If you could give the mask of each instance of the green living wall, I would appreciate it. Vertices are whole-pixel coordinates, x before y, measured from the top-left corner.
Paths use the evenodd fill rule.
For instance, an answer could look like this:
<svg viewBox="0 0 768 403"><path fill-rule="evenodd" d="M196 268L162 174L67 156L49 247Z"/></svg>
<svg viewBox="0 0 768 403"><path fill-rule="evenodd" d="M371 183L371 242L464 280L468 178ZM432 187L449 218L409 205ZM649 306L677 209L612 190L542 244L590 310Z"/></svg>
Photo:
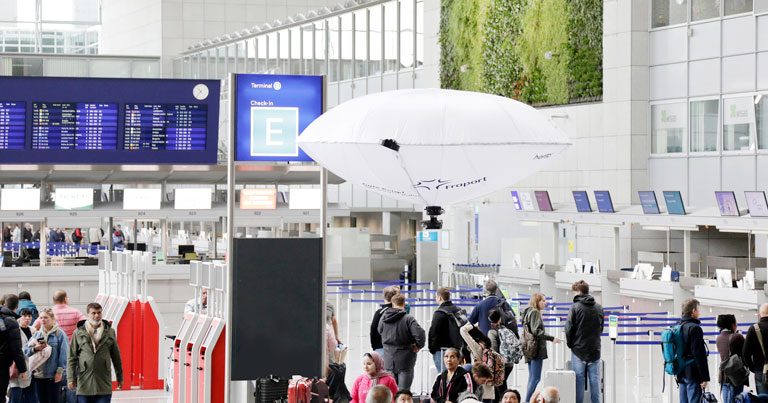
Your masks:
<svg viewBox="0 0 768 403"><path fill-rule="evenodd" d="M441 62L441 87L446 88L485 92L516 99L534 105L555 105L600 100L602 95L602 0L442 0L440 30Z"/></svg>

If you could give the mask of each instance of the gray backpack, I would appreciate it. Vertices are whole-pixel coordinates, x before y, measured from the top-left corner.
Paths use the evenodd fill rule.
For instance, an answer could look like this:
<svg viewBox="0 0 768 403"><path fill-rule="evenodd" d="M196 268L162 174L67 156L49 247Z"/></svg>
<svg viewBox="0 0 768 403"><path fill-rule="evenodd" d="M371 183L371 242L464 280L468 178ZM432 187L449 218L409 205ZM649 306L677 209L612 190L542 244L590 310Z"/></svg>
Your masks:
<svg viewBox="0 0 768 403"><path fill-rule="evenodd" d="M522 356L522 347L520 341L511 330L502 326L497 329L499 340L499 350L500 354L504 359L506 363L512 363L517 364Z"/></svg>

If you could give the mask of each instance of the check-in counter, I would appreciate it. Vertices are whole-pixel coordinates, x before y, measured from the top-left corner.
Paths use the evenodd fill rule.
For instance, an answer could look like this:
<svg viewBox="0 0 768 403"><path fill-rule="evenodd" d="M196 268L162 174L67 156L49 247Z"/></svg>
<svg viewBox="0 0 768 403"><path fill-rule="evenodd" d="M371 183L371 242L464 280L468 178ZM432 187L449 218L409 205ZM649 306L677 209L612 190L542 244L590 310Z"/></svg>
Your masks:
<svg viewBox="0 0 768 403"><path fill-rule="evenodd" d="M681 315L681 305L684 300L693 297L693 293L683 288L679 282L665 282L658 280L642 280L627 278L621 278L619 283L622 305L629 305L632 312L674 312L675 315Z"/></svg>
<svg viewBox="0 0 768 403"><path fill-rule="evenodd" d="M569 273L565 272L557 272L555 275L555 285L557 289L557 300L567 302L571 301L573 297L572 284L580 280L586 281L590 288L590 293L603 307L613 307L621 305L621 298L619 294L619 284L608 279L607 273L599 274Z"/></svg>
<svg viewBox="0 0 768 403"><path fill-rule="evenodd" d="M508 292L510 296L516 295L516 293L529 295L537 292L541 292L548 296L554 296L556 292L554 274L553 269L546 264L544 270L534 269L504 269L503 266L497 278L498 282L502 285L502 288Z"/></svg>
<svg viewBox="0 0 768 403"><path fill-rule="evenodd" d="M695 297L700 301L703 306L709 306L721 309L729 313L733 313L733 310L748 311L756 311L760 304L768 301L765 291L761 290L745 290L734 288L722 288L700 285L695 287Z"/></svg>

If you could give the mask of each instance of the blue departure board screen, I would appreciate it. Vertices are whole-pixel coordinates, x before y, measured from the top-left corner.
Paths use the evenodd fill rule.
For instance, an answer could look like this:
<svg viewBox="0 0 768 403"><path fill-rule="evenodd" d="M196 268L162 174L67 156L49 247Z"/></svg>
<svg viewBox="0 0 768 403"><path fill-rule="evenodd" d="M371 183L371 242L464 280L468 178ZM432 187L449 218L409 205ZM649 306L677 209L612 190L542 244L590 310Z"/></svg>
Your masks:
<svg viewBox="0 0 768 403"><path fill-rule="evenodd" d="M0 77L0 152L0 160L6 163L123 164L216 164L217 156L220 81L214 80L108 79L30 77Z"/></svg>
<svg viewBox="0 0 768 403"><path fill-rule="evenodd" d="M17 150L24 149L25 143L26 113L26 104L23 102L0 102L0 150Z"/></svg>

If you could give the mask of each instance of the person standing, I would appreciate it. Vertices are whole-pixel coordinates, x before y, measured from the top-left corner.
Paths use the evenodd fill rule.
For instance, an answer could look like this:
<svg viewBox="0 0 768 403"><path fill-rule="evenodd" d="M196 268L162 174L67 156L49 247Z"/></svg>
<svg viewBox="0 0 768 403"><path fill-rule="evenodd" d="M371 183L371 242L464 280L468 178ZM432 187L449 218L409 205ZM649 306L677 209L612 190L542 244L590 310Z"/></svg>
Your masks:
<svg viewBox="0 0 768 403"><path fill-rule="evenodd" d="M60 382L65 379L64 374L66 367L68 351L66 334L59 328L52 308L41 310L39 319L42 327L32 336L33 340L24 347L24 353L29 357L47 347L51 348L50 356L33 374L33 383L40 402L57 402L60 390Z"/></svg>
<svg viewBox="0 0 768 403"><path fill-rule="evenodd" d="M60 289L55 292L53 296L54 305L51 309L56 317L56 320L59 327L65 334L68 339L71 339L73 333L79 321L87 319L79 310L68 305L68 297L66 291ZM40 329L41 320L39 319L35 321L34 327Z"/></svg>
<svg viewBox="0 0 768 403"><path fill-rule="evenodd" d="M18 296L19 299L18 308L16 311L16 313L21 315L20 311L26 308L30 310L32 315L32 319L33 321L37 319L39 315L39 313L35 303L31 301L31 297L30 293L26 291L21 291Z"/></svg>
<svg viewBox="0 0 768 403"><path fill-rule="evenodd" d="M100 304L94 302L87 305L88 319L79 321L69 346L69 357L67 363L67 372L72 374L67 386L70 391L76 391L78 403L107 403L111 401L112 389L111 368L113 367L117 382L117 389L123 389L123 374L121 358L115 332L108 321L102 319L102 308Z"/></svg>
<svg viewBox="0 0 768 403"><path fill-rule="evenodd" d="M382 292L383 296L384 302L374 314L372 320L370 328L370 336L371 348L380 355L383 355L383 345L381 340L381 336L378 330L378 326L383 312L392 307L391 299L394 295L398 294L398 290L394 286L389 286L384 288Z"/></svg>
<svg viewBox="0 0 768 403"><path fill-rule="evenodd" d="M456 315L463 315L466 319L466 313L460 308L452 303L450 299L450 290L446 287L439 287L436 292L437 296L438 309L434 312L428 335L428 348L433 357L434 364L439 374L445 370L443 356L446 350L450 348L454 348L460 350L463 346L458 324L456 322Z"/></svg>
<svg viewBox="0 0 768 403"><path fill-rule="evenodd" d="M10 377L10 366L15 363L19 375L19 379L26 382L29 378L28 377L26 361L22 352L21 333L17 319L20 317L14 311L18 303L18 298L12 294L5 297L4 306L0 306L0 391L1 401L5 403L5 392L8 388Z"/></svg>
<svg viewBox="0 0 768 403"><path fill-rule="evenodd" d="M399 293L391 298L393 307L383 313L378 329L382 337L382 343L384 347L384 355L385 369L395 376L399 389L410 389L414 376L414 369L418 351L425 346L426 338L425 331L418 323L414 317L405 312L405 297Z"/></svg>
<svg viewBox="0 0 768 403"><path fill-rule="evenodd" d="M14 224L14 227L12 231L12 242L15 243L20 243L21 241L21 231L18 224Z"/></svg>
<svg viewBox="0 0 768 403"><path fill-rule="evenodd" d="M566 342L572 353L572 365L576 375L576 403L583 403L586 379L588 376L591 399L592 403L600 403L600 376L601 336L604 326L604 310L589 293L589 285L581 279L572 285L572 290L574 294L573 304L570 309L565 326Z"/></svg>
<svg viewBox="0 0 768 403"><path fill-rule="evenodd" d="M745 365L754 373L756 385L755 386L758 394L768 393L768 379L764 379L763 369L766 359L765 349L761 347L760 339L763 345L768 344L768 303L765 303L760 306L758 314L759 318L758 322L754 325L749 327L743 349L743 357ZM759 339L755 329L760 329L760 337Z"/></svg>
<svg viewBox="0 0 768 403"><path fill-rule="evenodd" d="M513 335L512 331L503 327L502 322L502 315L500 311L494 308L490 313L488 318L491 325L491 330L487 333L491 343L491 349L501 355L502 336L506 331L508 335ZM496 388L496 402L503 398L502 397L507 389L507 381L514 368L514 362L506 360L505 356L505 364L504 383Z"/></svg>
<svg viewBox="0 0 768 403"><path fill-rule="evenodd" d="M26 223L22 234L22 241L25 243L33 242L34 240L33 226L29 223Z"/></svg>
<svg viewBox="0 0 768 403"><path fill-rule="evenodd" d="M721 332L716 338L716 346L720 357L721 363L727 360L734 354L742 358L742 353L745 340L744 336L737 332L738 325L734 314L724 314L717 317L717 325ZM735 396L739 395L743 391L744 385L734 386L727 378L721 368L718 372L718 380L721 386L721 393L724 403L733 403L735 400Z"/></svg>
<svg viewBox="0 0 768 403"><path fill-rule="evenodd" d="M398 391L395 379L388 373L384 369L384 361L378 353L374 352L370 352L363 355L363 368L365 373L361 375L355 380L351 393L351 403L362 403L366 401L367 394L371 388L377 385L385 385L394 395Z"/></svg>
<svg viewBox="0 0 768 403"><path fill-rule="evenodd" d="M498 284L493 280L489 280L485 283L484 288L486 295L485 299L477 304L474 308L469 318L468 319L471 324L478 324L478 327L485 336L491 328L488 318L490 311L496 308L501 301L497 296L498 290Z"/></svg>
<svg viewBox="0 0 768 403"><path fill-rule="evenodd" d="M103 235L102 233L102 229L98 227L91 227L88 231L88 236L91 245L100 245L101 243L101 239Z"/></svg>
<svg viewBox="0 0 768 403"><path fill-rule="evenodd" d="M701 403L703 392L709 380L710 380L708 362L708 352L699 319L699 310L700 304L698 300L694 299L687 299L682 306L681 330L683 344L682 357L692 357L693 362L686 366L681 374L676 376L679 387L680 403Z"/></svg>
<svg viewBox="0 0 768 403"><path fill-rule="evenodd" d="M540 293L535 293L530 297L529 305L522 314L525 330L530 333L536 341L536 354L530 357L525 356L529 371L529 377L527 385L526 396L525 402L530 402L533 394L540 381L543 363L544 360L548 358L546 344L547 340L558 344L561 340L548 334L545 331L541 313L546 307L546 297Z"/></svg>
<svg viewBox="0 0 768 403"><path fill-rule="evenodd" d="M31 387L31 380L27 375L23 378L19 377L10 381L9 399L10 403L37 403L38 399L34 387ZM21 333L21 350L23 355L23 348L32 338L32 333L30 329L30 325L33 319L32 311L27 308L23 308L18 312L19 316L18 322ZM29 361L28 357L24 356L28 369L29 367Z"/></svg>

